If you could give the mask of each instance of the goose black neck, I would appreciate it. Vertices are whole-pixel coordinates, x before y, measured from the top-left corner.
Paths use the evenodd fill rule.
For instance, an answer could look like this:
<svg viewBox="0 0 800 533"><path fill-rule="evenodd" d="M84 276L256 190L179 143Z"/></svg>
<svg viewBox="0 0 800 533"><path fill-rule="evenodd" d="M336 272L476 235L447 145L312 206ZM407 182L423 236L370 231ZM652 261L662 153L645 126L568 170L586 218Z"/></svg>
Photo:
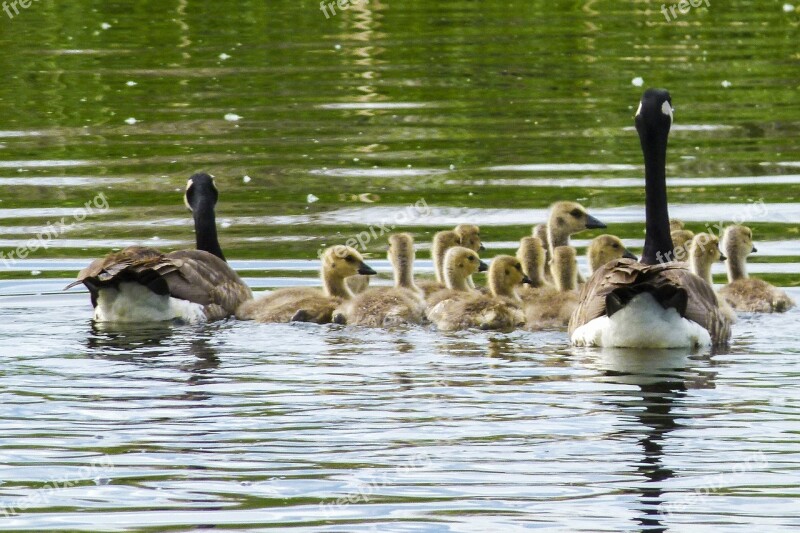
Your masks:
<svg viewBox="0 0 800 533"><path fill-rule="evenodd" d="M225 258L218 240L215 217L214 202L210 199L200 199L193 208L193 216L195 225L196 241L196 249L204 251L212 254L225 261Z"/></svg>
<svg viewBox="0 0 800 533"><path fill-rule="evenodd" d="M646 220L646 237L641 262L645 264L656 264L670 261L673 249L673 245L670 233L665 167L666 161L667 136L652 132L643 132L640 137L645 162Z"/></svg>

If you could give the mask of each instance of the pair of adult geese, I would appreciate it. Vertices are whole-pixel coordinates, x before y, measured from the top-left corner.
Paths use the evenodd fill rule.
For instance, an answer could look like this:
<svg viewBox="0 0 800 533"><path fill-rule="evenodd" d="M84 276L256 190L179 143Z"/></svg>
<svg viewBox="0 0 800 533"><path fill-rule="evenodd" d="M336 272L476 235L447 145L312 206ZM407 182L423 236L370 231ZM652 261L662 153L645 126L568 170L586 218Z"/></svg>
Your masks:
<svg viewBox="0 0 800 533"><path fill-rule="evenodd" d="M646 232L644 250L640 260L627 257L615 259L597 268L585 284L569 323L572 344L611 347L666 348L727 344L731 335L731 321L709 281L691 272L685 263L663 262L673 251L668 208L665 170L668 135L673 121L673 110L669 93L661 89L647 89L642 98L634 120L645 160ZM317 321L304 306L302 298L319 298L319 293L279 290L254 300L250 289L226 262L217 238L214 210L218 195L213 179L204 173L190 178L185 194L186 205L192 211L196 230L197 249L163 253L147 247L130 247L92 262L68 288L82 283L89 289L97 321L138 322L180 319L190 322L212 321L235 315L247 319L258 319L282 310L282 320ZM356 250L345 246L333 246L323 253L323 283L338 294L351 294L346 282L347 277L375 274ZM402 239L390 240L390 246L409 245ZM475 254L475 271L485 266ZM519 270L517 284L526 276ZM368 309L354 310L368 315Z"/></svg>

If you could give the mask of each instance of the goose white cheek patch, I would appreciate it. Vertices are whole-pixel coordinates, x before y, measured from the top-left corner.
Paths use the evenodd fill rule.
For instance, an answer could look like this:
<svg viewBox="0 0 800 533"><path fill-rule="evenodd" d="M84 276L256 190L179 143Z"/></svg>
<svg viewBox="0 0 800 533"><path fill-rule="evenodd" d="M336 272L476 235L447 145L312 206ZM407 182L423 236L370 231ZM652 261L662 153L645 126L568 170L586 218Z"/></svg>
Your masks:
<svg viewBox="0 0 800 533"><path fill-rule="evenodd" d="M673 121L673 109L671 106L670 102L666 101L664 101L661 109L663 114L669 116L672 124Z"/></svg>
<svg viewBox="0 0 800 533"><path fill-rule="evenodd" d="M635 116L639 116L641 112L642 106L642 104L641 101L637 109Z"/></svg>

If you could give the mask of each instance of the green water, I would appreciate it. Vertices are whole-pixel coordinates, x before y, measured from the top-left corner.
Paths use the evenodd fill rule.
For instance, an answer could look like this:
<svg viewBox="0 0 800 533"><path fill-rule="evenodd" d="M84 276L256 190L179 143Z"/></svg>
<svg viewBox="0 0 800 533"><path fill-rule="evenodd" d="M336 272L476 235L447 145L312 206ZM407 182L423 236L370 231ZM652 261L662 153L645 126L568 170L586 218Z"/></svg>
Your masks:
<svg viewBox="0 0 800 533"><path fill-rule="evenodd" d="M92 329L86 295L53 296L91 259L137 242L168 250L194 246L191 219L180 198L188 177L198 170L215 174L221 197L216 213L227 258L258 288L314 280L317 251L396 219L409 206L422 202L427 209L394 229L412 232L420 246L420 274L431 275L426 246L434 232L461 222L480 223L488 257L510 251L556 200L579 200L637 252L643 238L643 168L632 118L644 87L668 87L676 110L668 157L671 211L695 231L739 219L754 229L758 250L749 270L800 295L800 48L800 10L783 2L715 1L666 22L659 2L369 0L325 18L317 1L228 2L40 0L10 19L0 10L0 248L5 259L62 216L69 228L22 260L0 263L3 423L9 427L0 440L0 503L8 508L62 474L81 481L11 518L0 516L0 530L44 531L251 529L294 526L317 531L515 531L537 526L570 530L791 530L797 526L798 311L779 317L745 317L736 327L731 353L666 361L656 368L569 350L564 333L447 336L423 329L397 333L264 326L239 323L116 334ZM384 235L365 245L370 261L387 277ZM111 455L113 471L81 479L78 465ZM75 210L103 193L109 207L75 221ZM368 497L334 512L320 508L366 488ZM721 476L721 487L700 501L683 502ZM597 231L577 235L579 252ZM723 266L715 266L715 281L723 282ZM390 475L378 485L369 476Z"/></svg>

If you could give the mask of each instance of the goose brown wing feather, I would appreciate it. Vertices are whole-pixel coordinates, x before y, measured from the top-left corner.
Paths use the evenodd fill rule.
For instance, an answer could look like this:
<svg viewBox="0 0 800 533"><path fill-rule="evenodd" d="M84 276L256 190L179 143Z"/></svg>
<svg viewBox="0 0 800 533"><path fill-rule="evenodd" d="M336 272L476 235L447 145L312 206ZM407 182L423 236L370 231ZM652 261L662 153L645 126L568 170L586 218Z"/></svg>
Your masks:
<svg viewBox="0 0 800 533"><path fill-rule="evenodd" d="M170 296L205 306L210 320L232 315L239 304L253 297L251 291L225 261L205 251L193 250L182 250L165 254L153 248L139 247L129 247L94 261L79 273L77 280L66 287L67 289L82 283L90 290L94 304L98 290L107 287L112 287L124 282L135 282L145 286L157 294Z"/></svg>
<svg viewBox="0 0 800 533"><path fill-rule="evenodd" d="M580 296L580 301L570 320L569 333L571 334L578 328L596 318L614 313L614 309L608 310L608 304L614 302L625 305L636 295L648 291L665 307L675 307L682 316L698 324L708 330L715 345L727 342L730 337L730 323L719 310L719 303L712 287L704 280L688 271L684 263L675 263L647 265L630 259L618 259L599 268L584 286Z"/></svg>

